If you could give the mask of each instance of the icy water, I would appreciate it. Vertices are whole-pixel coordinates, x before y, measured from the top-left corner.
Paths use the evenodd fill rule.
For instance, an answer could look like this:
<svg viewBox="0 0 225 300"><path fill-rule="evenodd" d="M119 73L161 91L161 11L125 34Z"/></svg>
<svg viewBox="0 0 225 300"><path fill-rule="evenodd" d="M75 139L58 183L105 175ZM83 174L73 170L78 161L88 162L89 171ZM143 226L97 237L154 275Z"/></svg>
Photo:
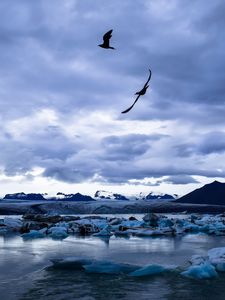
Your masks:
<svg viewBox="0 0 225 300"><path fill-rule="evenodd" d="M58 241L48 238L25 241L18 235L8 235L0 236L0 300L6 300L16 299L25 300L44 299L48 300L93 299L141 299L185 299L224 300L225 275L213 280L194 280L183 278L179 273L170 273L144 278L132 278L127 275L118 275L88 274L83 271L61 270L50 268L50 259L57 258L64 258L73 256L91 258L101 260L105 259L115 262L142 265L154 263L165 265L175 265L183 268L188 265L188 259L194 254L205 255L210 248L225 246L225 237L208 236L203 234L189 235L176 237L144 238L132 237L128 239L111 237L109 240L92 237L83 238L71 235L63 241Z"/></svg>

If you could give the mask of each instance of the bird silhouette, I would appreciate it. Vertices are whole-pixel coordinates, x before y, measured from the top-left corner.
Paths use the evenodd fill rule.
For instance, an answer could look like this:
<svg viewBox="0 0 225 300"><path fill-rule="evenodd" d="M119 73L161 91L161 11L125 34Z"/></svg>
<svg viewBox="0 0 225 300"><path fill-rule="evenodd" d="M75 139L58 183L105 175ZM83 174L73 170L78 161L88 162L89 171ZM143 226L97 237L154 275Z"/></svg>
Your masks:
<svg viewBox="0 0 225 300"><path fill-rule="evenodd" d="M112 36L112 34L113 30L112 30L108 31L108 32L104 34L103 39L103 43L98 45L100 47L106 49L114 49L116 48L112 47L109 45L110 39Z"/></svg>
<svg viewBox="0 0 225 300"><path fill-rule="evenodd" d="M135 95L138 95L133 104L127 109L121 112L122 113L124 114L125 113L129 112L134 106L138 100L140 96L146 95L145 94L149 86L148 84L151 78L152 73L150 69L149 70L150 73L148 78L144 86L140 91L135 93Z"/></svg>

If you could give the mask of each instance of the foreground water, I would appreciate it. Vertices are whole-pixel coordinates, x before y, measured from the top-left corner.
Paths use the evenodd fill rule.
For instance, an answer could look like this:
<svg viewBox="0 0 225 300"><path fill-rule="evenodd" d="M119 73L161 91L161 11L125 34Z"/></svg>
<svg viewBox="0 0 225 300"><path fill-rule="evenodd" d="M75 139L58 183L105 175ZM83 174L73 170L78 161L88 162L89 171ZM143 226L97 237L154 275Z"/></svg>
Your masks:
<svg viewBox="0 0 225 300"><path fill-rule="evenodd" d="M179 273L169 273L143 279L137 279L124 275L118 275L88 274L82 271L60 270L49 268L51 259L75 256L101 260L104 259L120 263L128 263L142 265L153 263L164 265L173 265L185 267L193 254L205 255L209 249L216 247L225 247L225 237L211 236L203 234L189 234L175 237L143 238L132 237L128 239L112 237L108 239L101 239L97 237L88 237L82 238L75 235L69 237L62 241L58 241L48 238L25 241L18 235L8 235L0 236L0 294L2 300L25 299L23 300L34 299L60 300L67 299L157 299L225 299L224 293L225 276L220 276L216 279L210 280L193 280L182 277Z"/></svg>

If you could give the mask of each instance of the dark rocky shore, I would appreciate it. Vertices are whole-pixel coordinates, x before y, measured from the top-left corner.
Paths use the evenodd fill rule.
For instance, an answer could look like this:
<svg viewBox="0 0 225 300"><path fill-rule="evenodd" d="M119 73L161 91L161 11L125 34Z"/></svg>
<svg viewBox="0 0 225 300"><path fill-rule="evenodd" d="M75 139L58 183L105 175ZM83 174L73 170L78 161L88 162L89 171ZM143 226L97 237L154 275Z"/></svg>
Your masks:
<svg viewBox="0 0 225 300"><path fill-rule="evenodd" d="M186 203L168 202L162 201L152 203L147 201L131 201L127 202L121 201L104 201L86 202L56 201L33 201L31 202L27 201L16 203L18 202L5 201L5 200L0 203L0 215L10 215L17 214L21 215L26 213L41 214L55 213L60 214L105 214L124 213L122 214L131 213L145 213L149 212L164 213L178 212L197 213L221 213L225 211L225 206L219 205L193 204Z"/></svg>

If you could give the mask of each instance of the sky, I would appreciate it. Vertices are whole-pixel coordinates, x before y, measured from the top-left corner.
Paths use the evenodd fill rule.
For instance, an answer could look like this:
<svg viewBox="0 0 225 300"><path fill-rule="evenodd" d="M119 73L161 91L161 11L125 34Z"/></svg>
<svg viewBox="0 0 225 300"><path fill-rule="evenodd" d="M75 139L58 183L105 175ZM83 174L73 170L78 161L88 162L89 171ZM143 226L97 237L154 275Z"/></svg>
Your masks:
<svg viewBox="0 0 225 300"><path fill-rule="evenodd" d="M101 189L128 194L155 191L183 194L214 180L225 181L225 43L224 35L225 21L224 15L225 4L223 0L206 1L202 0L108 0L1 0L0 5L0 194L19 192L80 192L91 195L97 190ZM148 91L128 114L120 113L132 104L135 98L134 94L142 88L149 74L149 68L153 71ZM106 50L99 47L103 34L113 28L111 43L117 50Z"/></svg>

